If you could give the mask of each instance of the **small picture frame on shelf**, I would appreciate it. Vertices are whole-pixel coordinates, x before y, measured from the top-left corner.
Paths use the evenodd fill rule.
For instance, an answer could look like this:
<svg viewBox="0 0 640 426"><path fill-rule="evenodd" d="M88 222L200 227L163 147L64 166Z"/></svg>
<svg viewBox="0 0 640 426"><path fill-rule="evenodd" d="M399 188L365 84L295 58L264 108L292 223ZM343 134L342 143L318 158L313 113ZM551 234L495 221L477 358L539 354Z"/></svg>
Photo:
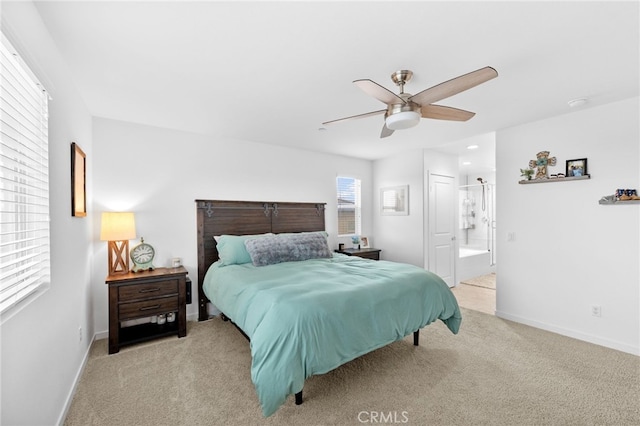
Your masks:
<svg viewBox="0 0 640 426"><path fill-rule="evenodd" d="M587 163L587 158L582 158L580 159L574 159L566 161L566 172L565 176L569 178L572 177L577 177L588 176Z"/></svg>
<svg viewBox="0 0 640 426"><path fill-rule="evenodd" d="M360 240L360 248L370 248L369 241L368 237L364 236L362 236Z"/></svg>

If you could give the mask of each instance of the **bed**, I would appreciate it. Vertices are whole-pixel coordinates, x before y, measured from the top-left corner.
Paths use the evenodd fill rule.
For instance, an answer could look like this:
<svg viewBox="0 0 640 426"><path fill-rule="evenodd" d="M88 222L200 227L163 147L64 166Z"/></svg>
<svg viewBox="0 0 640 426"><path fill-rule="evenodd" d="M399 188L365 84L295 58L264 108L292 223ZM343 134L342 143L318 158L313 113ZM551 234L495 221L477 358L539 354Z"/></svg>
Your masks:
<svg viewBox="0 0 640 426"><path fill-rule="evenodd" d="M416 266L393 262L377 261L333 253L327 248L325 227L325 204L311 203L197 200L199 321L210 319L207 306L210 301L222 312L221 317L235 325L250 342L252 357L251 374L264 416L271 416L290 395L295 395L295 404L301 404L304 380L312 375L323 374L349 361L414 333L414 346L419 344L419 330L439 318L453 333L457 333L461 322L461 315L455 298L448 287L439 277Z"/></svg>

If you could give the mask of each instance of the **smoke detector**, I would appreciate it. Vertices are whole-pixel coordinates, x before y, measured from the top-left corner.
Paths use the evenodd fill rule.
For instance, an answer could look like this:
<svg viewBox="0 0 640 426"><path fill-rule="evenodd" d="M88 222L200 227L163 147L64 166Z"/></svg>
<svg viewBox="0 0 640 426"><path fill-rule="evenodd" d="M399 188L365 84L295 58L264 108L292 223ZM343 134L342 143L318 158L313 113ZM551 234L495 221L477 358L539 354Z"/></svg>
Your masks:
<svg viewBox="0 0 640 426"><path fill-rule="evenodd" d="M574 108L580 107L586 104L589 101L585 98L579 98L568 101L568 103L569 107Z"/></svg>

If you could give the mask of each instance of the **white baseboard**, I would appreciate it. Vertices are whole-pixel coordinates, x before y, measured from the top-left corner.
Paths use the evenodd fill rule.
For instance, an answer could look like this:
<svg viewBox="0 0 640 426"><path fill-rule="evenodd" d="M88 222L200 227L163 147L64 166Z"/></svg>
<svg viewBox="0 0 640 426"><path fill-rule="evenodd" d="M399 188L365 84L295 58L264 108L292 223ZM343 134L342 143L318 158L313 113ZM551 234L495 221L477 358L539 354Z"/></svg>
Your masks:
<svg viewBox="0 0 640 426"><path fill-rule="evenodd" d="M70 390L65 400L64 408L57 422L57 426L61 426L63 425L69 410L78 385L88 361L90 351L93 344L95 340L95 336L89 343L80 366L75 376L73 381L73 385Z"/></svg>
<svg viewBox="0 0 640 426"><path fill-rule="evenodd" d="M565 336L624 352L634 355L640 356L640 347L636 347L628 344L588 334L578 331L564 328L534 320L511 314L502 311L496 310L495 315L500 318L523 324Z"/></svg>

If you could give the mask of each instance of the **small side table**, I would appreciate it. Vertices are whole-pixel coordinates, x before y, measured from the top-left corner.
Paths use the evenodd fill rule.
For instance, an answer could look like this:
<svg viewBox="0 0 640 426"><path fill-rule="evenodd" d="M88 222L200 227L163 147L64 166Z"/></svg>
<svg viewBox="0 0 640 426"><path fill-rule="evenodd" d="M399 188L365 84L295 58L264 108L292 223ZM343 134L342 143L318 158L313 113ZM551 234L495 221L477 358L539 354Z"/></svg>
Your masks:
<svg viewBox="0 0 640 426"><path fill-rule="evenodd" d="M109 354L117 353L122 346L170 335L177 334L179 338L186 336L186 293L187 271L183 266L176 268L159 268L149 271L108 276L105 281L109 288ZM125 327L121 326L122 321L138 319L175 312L175 321L163 324L151 323L146 323Z"/></svg>
<svg viewBox="0 0 640 426"><path fill-rule="evenodd" d="M345 248L341 250L335 250L335 252L351 256L356 256L364 258L376 260L380 260L380 255L381 249L369 248L362 248L358 249L352 248Z"/></svg>

